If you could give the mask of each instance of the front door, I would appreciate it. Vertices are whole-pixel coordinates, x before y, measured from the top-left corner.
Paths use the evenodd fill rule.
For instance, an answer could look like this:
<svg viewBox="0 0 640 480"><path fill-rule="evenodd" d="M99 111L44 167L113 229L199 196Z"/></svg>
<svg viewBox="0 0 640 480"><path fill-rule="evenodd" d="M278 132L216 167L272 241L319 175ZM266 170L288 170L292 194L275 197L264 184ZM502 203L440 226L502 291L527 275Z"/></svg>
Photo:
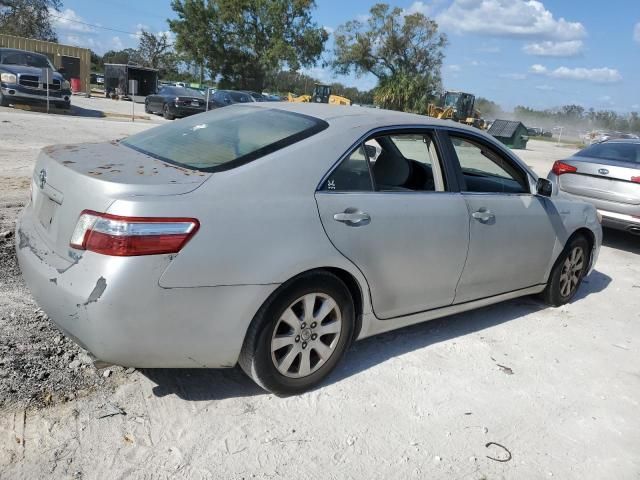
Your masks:
<svg viewBox="0 0 640 480"><path fill-rule="evenodd" d="M462 193L468 208L470 228L470 241L468 257L455 297L455 304L505 293L545 283L545 276L555 241L555 232L546 209L551 208L551 202L547 198L532 194L527 172L510 158L492 147L482 139L469 135L458 135L451 133L450 138L460 166Z"/></svg>
<svg viewBox="0 0 640 480"><path fill-rule="evenodd" d="M336 248L362 271L369 285L374 312L378 318L387 319L449 305L453 302L457 285L464 266L468 246L469 224L466 204L461 193L447 193L439 155L434 136L424 129L410 132L377 135L355 149L323 182L316 196L322 222L328 236Z"/></svg>

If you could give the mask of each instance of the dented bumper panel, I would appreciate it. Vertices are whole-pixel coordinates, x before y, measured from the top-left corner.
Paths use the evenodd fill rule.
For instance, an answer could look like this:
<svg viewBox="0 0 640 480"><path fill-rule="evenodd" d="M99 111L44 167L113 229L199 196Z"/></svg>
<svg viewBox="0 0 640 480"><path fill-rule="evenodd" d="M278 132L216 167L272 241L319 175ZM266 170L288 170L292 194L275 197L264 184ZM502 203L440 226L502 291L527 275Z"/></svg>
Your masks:
<svg viewBox="0 0 640 480"><path fill-rule="evenodd" d="M36 301L56 325L100 360L120 365L138 367L232 367L236 363L246 330L259 306L278 285L254 285L188 288L161 288L157 281L173 258L168 255L137 257L110 257L88 252L72 261L59 256L48 248L38 232L27 208L20 217L16 235L16 250L23 276Z"/></svg>

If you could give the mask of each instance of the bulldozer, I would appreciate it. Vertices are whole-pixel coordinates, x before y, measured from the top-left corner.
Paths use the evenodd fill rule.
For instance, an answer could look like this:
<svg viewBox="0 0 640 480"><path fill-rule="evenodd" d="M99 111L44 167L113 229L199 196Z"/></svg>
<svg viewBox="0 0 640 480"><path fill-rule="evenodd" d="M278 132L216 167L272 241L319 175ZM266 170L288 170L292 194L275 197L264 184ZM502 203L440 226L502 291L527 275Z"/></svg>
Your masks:
<svg viewBox="0 0 640 480"><path fill-rule="evenodd" d="M427 115L433 117L440 119L449 119L461 123L473 126L480 129L485 129L485 122L479 111L475 109L475 97L473 94L456 91L446 91L441 98L440 105L436 105L432 103L428 104Z"/></svg>
<svg viewBox="0 0 640 480"><path fill-rule="evenodd" d="M351 105L351 100L342 96L334 95L331 92L332 87L330 85L320 84L315 84L312 95L302 95L295 97L290 93L288 95L288 101L292 102L313 103L325 103L333 105Z"/></svg>

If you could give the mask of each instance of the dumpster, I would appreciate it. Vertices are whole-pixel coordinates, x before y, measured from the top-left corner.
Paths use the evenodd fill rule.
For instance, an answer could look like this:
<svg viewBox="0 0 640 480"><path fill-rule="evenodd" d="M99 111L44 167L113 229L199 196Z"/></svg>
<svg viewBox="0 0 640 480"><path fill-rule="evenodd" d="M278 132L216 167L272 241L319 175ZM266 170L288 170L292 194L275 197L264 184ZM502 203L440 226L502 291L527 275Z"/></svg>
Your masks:
<svg viewBox="0 0 640 480"><path fill-rule="evenodd" d="M499 120L495 120L487 132L499 141L509 147L515 149L526 149L526 146L529 139L527 127L521 122L517 121Z"/></svg>

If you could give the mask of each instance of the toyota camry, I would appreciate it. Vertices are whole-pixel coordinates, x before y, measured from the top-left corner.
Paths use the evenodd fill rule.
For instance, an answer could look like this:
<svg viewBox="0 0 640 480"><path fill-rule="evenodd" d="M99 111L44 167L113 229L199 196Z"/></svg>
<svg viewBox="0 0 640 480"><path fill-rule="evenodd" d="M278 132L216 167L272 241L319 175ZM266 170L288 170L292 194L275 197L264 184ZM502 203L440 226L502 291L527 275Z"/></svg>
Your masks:
<svg viewBox="0 0 640 480"><path fill-rule="evenodd" d="M54 323L101 362L137 367L232 367L237 364L265 390L291 395L315 387L331 372L353 341L386 331L526 295L537 295L554 307L570 301L596 262L602 235L596 209L589 203L553 196L550 181L536 176L516 155L477 129L423 116L363 108L305 104L252 103L214 110L108 143L46 147L39 155L32 180L32 196L17 225L16 249L23 275L35 298Z"/></svg>

